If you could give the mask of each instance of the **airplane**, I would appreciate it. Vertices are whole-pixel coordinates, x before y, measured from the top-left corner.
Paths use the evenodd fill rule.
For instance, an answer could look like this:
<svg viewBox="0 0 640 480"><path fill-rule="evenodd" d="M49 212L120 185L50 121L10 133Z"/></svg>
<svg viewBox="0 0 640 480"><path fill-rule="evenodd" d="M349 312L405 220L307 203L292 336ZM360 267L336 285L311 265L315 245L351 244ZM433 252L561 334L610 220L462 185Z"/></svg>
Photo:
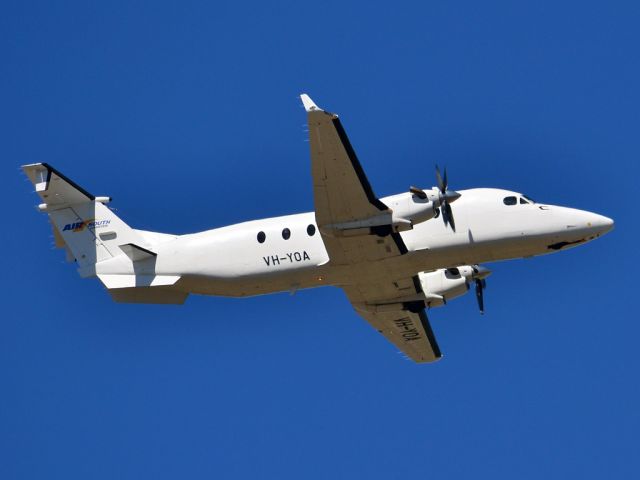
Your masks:
<svg viewBox="0 0 640 480"><path fill-rule="evenodd" d="M429 189L410 187L408 191L382 198L376 197L338 116L318 107L306 93L300 96L307 114L315 211L245 222L192 234L178 235L132 229L107 206L112 198L93 195L45 162L22 166L42 201L37 210L49 214L56 246L65 249L68 261L76 261L81 278L98 277L116 302L182 304L189 294L243 297L324 286L342 287L356 312L414 362L426 363L438 360L442 355L425 311L443 305L474 287L480 311L484 312L483 293L490 270L483 263L554 253L586 243L610 231L615 223L610 218L586 211L536 202L519 192L490 188L449 190L446 168L443 175L436 165L437 185Z"/></svg>

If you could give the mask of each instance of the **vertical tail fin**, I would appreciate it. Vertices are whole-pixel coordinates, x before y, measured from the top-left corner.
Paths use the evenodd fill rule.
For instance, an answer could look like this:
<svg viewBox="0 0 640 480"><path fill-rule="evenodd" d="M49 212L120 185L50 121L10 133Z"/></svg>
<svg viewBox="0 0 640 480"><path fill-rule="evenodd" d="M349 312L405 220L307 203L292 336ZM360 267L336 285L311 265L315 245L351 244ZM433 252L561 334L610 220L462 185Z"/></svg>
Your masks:
<svg viewBox="0 0 640 480"><path fill-rule="evenodd" d="M153 245L168 241L177 237L170 235L134 230L104 204L110 201L110 197L95 197L45 162L22 167L43 202L38 206L39 210L47 213L52 224L56 246L67 250L67 260L76 260L81 276L97 276L107 288L113 299L118 302L157 303L183 303L189 294L173 287L181 275L157 275L155 271L156 254L153 250ZM107 262L117 257L116 262Z"/></svg>
<svg viewBox="0 0 640 480"><path fill-rule="evenodd" d="M81 268L89 266L122 254L121 245L132 244L148 247L147 242L138 232L130 227L104 204L110 201L110 197L95 197L51 166L45 163L22 166L24 171L33 184L43 203L38 206L40 210L47 213L54 228L54 236L56 240L56 246L66 247L67 251L78 263Z"/></svg>

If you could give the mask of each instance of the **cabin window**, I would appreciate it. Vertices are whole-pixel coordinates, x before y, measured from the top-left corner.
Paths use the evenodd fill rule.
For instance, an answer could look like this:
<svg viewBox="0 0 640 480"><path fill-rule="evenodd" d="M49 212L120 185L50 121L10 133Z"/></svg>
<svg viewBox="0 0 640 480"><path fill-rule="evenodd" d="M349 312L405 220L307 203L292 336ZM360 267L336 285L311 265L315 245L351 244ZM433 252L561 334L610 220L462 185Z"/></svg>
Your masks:
<svg viewBox="0 0 640 480"><path fill-rule="evenodd" d="M313 236L315 234L316 230L315 226L313 224L309 224L307 228L307 232L309 236Z"/></svg>
<svg viewBox="0 0 640 480"><path fill-rule="evenodd" d="M260 231L257 235L257 241L260 243L264 243L266 239L266 234L262 231Z"/></svg>
<svg viewBox="0 0 640 480"><path fill-rule="evenodd" d="M516 205L518 201L517 202L517 197L513 196L508 196L503 199L504 204L509 206L514 205Z"/></svg>
<svg viewBox="0 0 640 480"><path fill-rule="evenodd" d="M291 233L289 229L288 228L284 228L286 229L283 229L282 234L283 239L288 240L290 237Z"/></svg>

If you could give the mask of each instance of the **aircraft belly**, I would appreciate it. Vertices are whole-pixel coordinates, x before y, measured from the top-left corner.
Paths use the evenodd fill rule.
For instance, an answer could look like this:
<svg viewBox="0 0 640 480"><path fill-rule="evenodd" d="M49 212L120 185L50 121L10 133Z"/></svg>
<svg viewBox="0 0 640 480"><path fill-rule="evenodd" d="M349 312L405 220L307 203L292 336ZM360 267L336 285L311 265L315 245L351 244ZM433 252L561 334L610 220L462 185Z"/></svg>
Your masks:
<svg viewBox="0 0 640 480"><path fill-rule="evenodd" d="M195 294L237 297L242 297L281 292L294 292L298 290L336 284L337 278L331 268L323 267L313 267L290 272L283 271L269 274L237 276L224 278L217 276L195 275L185 275L180 282L180 288Z"/></svg>

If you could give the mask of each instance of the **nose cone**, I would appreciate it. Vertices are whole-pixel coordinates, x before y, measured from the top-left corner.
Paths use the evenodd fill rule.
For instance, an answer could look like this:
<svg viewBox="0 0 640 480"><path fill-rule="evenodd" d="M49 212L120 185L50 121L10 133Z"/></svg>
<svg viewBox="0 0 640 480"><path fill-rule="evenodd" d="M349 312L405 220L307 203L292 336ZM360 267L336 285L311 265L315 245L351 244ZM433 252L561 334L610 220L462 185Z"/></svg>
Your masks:
<svg viewBox="0 0 640 480"><path fill-rule="evenodd" d="M552 222L554 226L550 228L551 237L554 241L549 244L548 249L557 250L573 247L600 237L613 229L614 222L610 218L587 211L563 207L555 207L552 209L554 217Z"/></svg>
<svg viewBox="0 0 640 480"><path fill-rule="evenodd" d="M614 225L614 221L607 217L600 215L591 213L589 217L587 225L592 229L596 235L603 235L607 233L613 229Z"/></svg>

